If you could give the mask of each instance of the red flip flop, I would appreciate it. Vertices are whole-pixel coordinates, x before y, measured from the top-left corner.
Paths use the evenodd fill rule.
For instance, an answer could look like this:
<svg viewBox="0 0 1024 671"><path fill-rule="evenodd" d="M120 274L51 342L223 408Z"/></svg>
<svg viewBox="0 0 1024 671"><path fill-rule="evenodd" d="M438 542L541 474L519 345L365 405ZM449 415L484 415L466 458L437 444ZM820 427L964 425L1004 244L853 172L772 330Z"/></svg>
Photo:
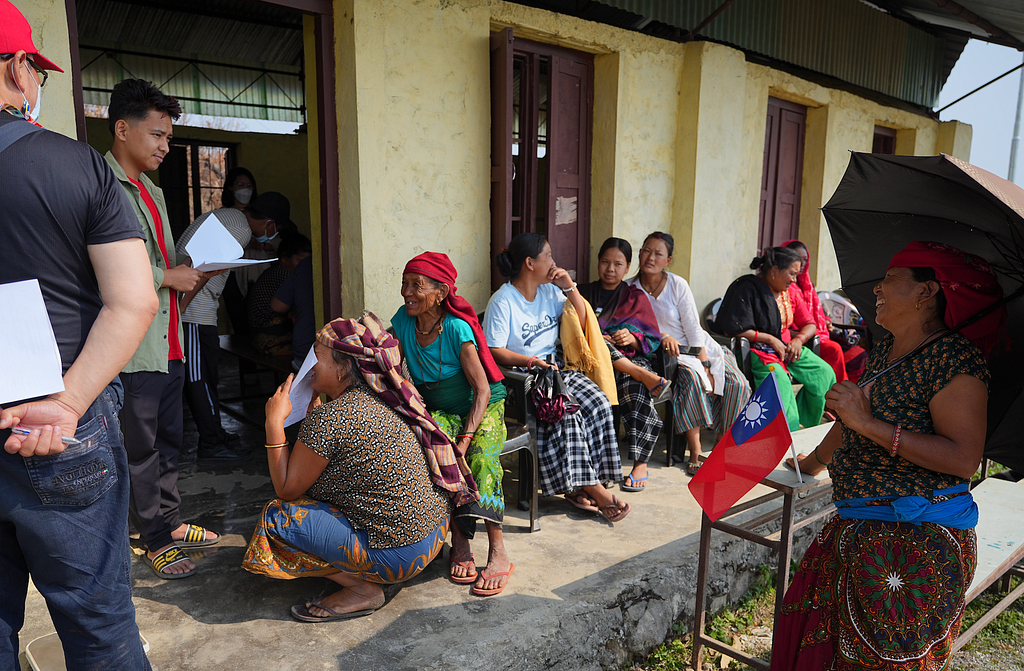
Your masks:
<svg viewBox="0 0 1024 671"><path fill-rule="evenodd" d="M475 582L478 576L475 565L472 559L460 562L453 562L449 551L449 579L456 584L471 584ZM465 576L459 577L452 575L451 570L453 566L457 566L472 570L472 573ZM474 556L471 554L471 558Z"/></svg>
<svg viewBox="0 0 1024 671"><path fill-rule="evenodd" d="M493 596L501 593L508 585L511 575L515 569L515 565L510 563L510 569L506 572L498 572L488 576L481 571L479 576L485 580L497 577L507 576L505 583L500 587L488 590L486 589L479 589L474 586L471 590L471 593L478 596Z"/></svg>

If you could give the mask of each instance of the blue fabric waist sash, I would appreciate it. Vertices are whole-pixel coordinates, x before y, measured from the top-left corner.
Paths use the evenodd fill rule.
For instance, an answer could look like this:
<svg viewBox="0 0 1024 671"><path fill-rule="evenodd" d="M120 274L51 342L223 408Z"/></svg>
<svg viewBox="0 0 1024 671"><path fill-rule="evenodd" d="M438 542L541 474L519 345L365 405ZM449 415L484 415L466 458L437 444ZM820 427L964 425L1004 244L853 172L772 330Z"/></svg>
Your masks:
<svg viewBox="0 0 1024 671"><path fill-rule="evenodd" d="M967 530L976 527L979 515L978 508L969 491L969 484L965 483L946 489L933 491L933 497L957 494L950 499L934 503L922 496L912 496L896 498L888 505L869 505L872 502L893 497L873 497L835 501L838 514L842 519L860 519L890 521L917 524L928 522L951 528Z"/></svg>

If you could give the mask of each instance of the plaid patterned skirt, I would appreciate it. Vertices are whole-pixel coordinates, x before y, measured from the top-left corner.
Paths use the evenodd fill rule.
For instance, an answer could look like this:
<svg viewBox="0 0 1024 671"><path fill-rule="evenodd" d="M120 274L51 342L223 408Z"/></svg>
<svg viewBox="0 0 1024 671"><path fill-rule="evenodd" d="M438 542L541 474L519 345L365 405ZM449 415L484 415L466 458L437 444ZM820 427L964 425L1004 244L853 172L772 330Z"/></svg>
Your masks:
<svg viewBox="0 0 1024 671"><path fill-rule="evenodd" d="M657 413L652 395L645 385L627 374L616 371L615 377L622 420L624 425L629 454L629 458L635 462L648 463L664 423ZM636 365L653 373L653 368L646 356L638 356L629 360ZM609 344L609 349L613 362L621 358L626 358L618 349Z"/></svg>
<svg viewBox="0 0 1024 671"><path fill-rule="evenodd" d="M977 564L976 539L974 529L958 530L931 523L912 524L871 520L843 520L837 517L826 524L806 553L785 596L772 655L771 671L851 671L864 669L894 671L937 671L944 669L960 627L967 592Z"/></svg>
<svg viewBox="0 0 1024 671"><path fill-rule="evenodd" d="M265 506L243 559L242 567L251 572L281 579L327 576L343 572L372 583L391 584L406 581L421 572L440 552L447 536L449 520L445 518L439 527L424 539L413 544L394 548L370 548L366 531L354 529L343 513L331 504L304 497L292 501L272 500Z"/></svg>
<svg viewBox="0 0 1024 671"><path fill-rule="evenodd" d="M538 421L538 461L541 494L547 496L573 492L582 487L622 479L622 468L614 429L612 407L605 393L581 372L561 370L561 374L567 388L581 406L578 412L565 415L556 425Z"/></svg>

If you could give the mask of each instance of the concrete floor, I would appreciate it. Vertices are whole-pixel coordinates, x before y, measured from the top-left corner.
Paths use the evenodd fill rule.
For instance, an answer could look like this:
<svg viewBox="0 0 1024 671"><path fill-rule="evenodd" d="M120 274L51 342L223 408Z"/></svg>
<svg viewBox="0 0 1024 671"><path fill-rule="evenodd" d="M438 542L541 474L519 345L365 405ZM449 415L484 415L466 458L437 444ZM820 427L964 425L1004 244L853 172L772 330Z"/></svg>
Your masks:
<svg viewBox="0 0 1024 671"><path fill-rule="evenodd" d="M337 588L327 579L275 580L245 572L239 565L260 509L274 495L262 453L263 431L226 417L224 424L257 449L251 463L230 469L201 469L179 480L184 518L222 533L223 542L202 552L190 552L200 567L196 576L170 582L158 579L138 557L133 562L133 583L138 625L151 645L149 656L155 669L303 669L585 669L614 668L639 657L666 637L675 621L692 613L701 512L686 487L688 478L679 466L666 467L660 444L652 460L646 492L616 494L633 505L631 515L616 525L574 508L559 497L541 498L541 532L528 533L528 516L509 499L517 490L511 470L506 479L506 545L516 569L503 595L483 599L446 580L446 553L413 580L388 590L388 604L371 617L345 622L303 625L290 618L289 607ZM769 559L763 547L714 535L711 605L721 607L743 595L758 565ZM31 589L21 646L53 630L42 597ZM480 566L486 562L486 536L481 532L473 546ZM801 554L812 532L806 531L798 544ZM758 486L749 497L770 491ZM625 472L631 464L623 454ZM259 414L259 403L249 409Z"/></svg>

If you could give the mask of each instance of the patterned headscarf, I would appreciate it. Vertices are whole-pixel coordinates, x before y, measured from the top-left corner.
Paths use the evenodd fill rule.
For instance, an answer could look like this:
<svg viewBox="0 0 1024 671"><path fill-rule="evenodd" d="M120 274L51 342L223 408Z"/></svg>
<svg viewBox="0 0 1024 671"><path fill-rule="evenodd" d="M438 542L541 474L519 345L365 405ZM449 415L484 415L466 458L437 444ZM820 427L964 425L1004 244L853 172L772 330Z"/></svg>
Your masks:
<svg viewBox="0 0 1024 671"><path fill-rule="evenodd" d="M384 328L380 319L373 313L367 312L359 319L336 319L325 326L317 333L317 341L330 348L352 356L367 384L392 408L404 418L423 447L432 481L450 495L456 507L479 500L478 489L464 455L459 453L456 446L429 414L421 397L415 387L401 375L401 358L398 343Z"/></svg>
<svg viewBox="0 0 1024 671"><path fill-rule="evenodd" d="M914 241L893 257L888 267L927 267L933 269L946 301L944 320L947 327L954 328L967 319L975 315L1003 298L1003 291L991 266L981 258L945 244L930 242ZM1003 306L959 332L976 345L987 357L995 344L1006 335L1007 310Z"/></svg>

